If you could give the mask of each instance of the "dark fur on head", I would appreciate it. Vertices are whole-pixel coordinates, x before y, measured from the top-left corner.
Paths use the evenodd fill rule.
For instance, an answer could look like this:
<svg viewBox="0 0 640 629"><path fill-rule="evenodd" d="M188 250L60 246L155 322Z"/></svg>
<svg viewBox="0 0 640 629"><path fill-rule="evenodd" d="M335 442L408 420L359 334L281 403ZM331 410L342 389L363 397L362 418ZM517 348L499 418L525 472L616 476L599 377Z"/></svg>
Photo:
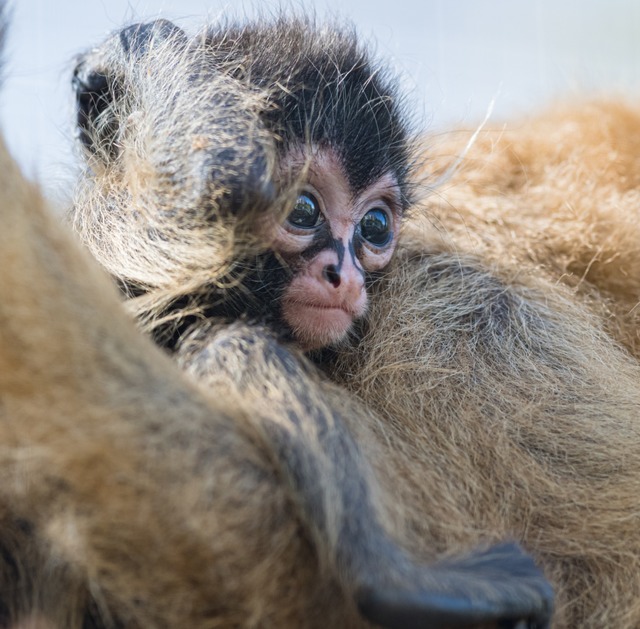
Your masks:
<svg viewBox="0 0 640 629"><path fill-rule="evenodd" d="M404 192L409 164L408 134L396 87L385 71L375 63L352 29L331 25L322 28L308 18L289 19L281 18L266 26L263 22L238 25L224 25L210 28L206 35L206 43L218 65L235 68L234 77L270 93L270 106L262 114L263 121L276 138L282 153L299 143L311 143L337 150L355 192L361 190L384 173L391 172L397 177Z"/></svg>

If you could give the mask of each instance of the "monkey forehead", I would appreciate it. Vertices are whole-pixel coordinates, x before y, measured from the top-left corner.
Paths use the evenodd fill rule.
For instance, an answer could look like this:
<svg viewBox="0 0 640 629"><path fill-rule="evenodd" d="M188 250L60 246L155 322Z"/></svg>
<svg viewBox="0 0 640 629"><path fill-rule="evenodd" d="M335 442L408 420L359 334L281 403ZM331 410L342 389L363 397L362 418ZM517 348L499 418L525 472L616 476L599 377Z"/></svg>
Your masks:
<svg viewBox="0 0 640 629"><path fill-rule="evenodd" d="M207 44L225 64L235 63L238 70L233 75L249 84L268 91L270 106L261 112L262 120L286 153L291 144L310 141L332 146L340 152L347 167L346 172L353 189L364 189L386 172L393 171L403 188L409 167L408 126L403 100L399 93L397 79L373 58L368 47L359 41L353 28L341 26L336 23L321 24L307 17L282 17L271 22L263 20L235 25L228 23L209 29L206 39Z"/></svg>

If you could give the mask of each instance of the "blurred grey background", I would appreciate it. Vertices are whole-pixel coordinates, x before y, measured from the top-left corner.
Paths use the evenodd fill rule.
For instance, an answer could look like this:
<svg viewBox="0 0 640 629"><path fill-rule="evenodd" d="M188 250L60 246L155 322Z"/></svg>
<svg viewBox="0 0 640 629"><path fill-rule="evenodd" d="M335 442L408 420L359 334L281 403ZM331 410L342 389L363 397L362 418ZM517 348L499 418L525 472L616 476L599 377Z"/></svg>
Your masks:
<svg viewBox="0 0 640 629"><path fill-rule="evenodd" d="M490 112L495 122L556 100L602 93L621 93L635 98L640 82L640 2L634 0L298 0L286 6L311 8L320 16L327 14L352 20L366 39L400 72L420 124L427 128L477 125ZM5 88L0 99L0 120L11 149L30 176L38 179L53 198L63 200L68 194L74 170L70 78L74 56L123 24L159 16L175 20L188 30L228 12L241 17L282 5L281 1L161 0L12 0L13 17L8 46Z"/></svg>

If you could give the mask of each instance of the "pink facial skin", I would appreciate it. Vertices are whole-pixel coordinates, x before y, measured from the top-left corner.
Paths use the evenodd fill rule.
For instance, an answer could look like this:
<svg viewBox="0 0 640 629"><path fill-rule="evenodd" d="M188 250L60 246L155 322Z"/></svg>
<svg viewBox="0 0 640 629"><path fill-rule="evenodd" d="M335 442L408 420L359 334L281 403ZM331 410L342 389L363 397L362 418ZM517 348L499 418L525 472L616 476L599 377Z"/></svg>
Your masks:
<svg viewBox="0 0 640 629"><path fill-rule="evenodd" d="M294 276L282 297L282 312L297 341L304 350L316 349L339 342L347 335L356 319L365 315L368 301L365 285L365 273L380 270L388 264L395 248L401 213L400 191L395 177L387 173L358 195L353 195L338 157L329 150L314 150L310 155L294 154L285 165L294 171L305 168L306 182L300 192L312 194L321 206L320 226L315 229L303 229L287 221L277 229L274 248L294 270ZM372 209L384 211L390 223L391 237L383 246L377 246L356 235L360 220ZM303 257L303 253L313 245L317 230L327 226L333 241L341 243L344 253L341 257L336 247L326 247L310 259ZM362 245L354 248L354 237ZM357 257L351 255L356 250Z"/></svg>

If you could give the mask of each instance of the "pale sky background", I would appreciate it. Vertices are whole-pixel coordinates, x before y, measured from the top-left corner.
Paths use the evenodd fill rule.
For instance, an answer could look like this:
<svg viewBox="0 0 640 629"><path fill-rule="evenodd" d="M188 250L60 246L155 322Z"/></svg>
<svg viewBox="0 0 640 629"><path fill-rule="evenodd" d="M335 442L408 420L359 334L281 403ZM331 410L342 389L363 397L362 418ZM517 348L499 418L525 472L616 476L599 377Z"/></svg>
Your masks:
<svg viewBox="0 0 640 629"><path fill-rule="evenodd" d="M636 98L640 84L640 0L299 0L289 5L313 8L320 16L327 12L353 21L364 38L374 42L379 55L389 60L404 77L404 84L422 125L431 129L456 126L473 127L484 118L493 100L492 120L497 121L537 108L556 99L616 91ZM38 179L57 200L68 196L74 172L72 110L70 79L74 55L100 41L111 31L127 23L164 16L191 30L225 12L243 16L282 4L275 1L168 0L12 0L13 18L8 47L5 87L0 97L0 121L11 149L30 176Z"/></svg>

